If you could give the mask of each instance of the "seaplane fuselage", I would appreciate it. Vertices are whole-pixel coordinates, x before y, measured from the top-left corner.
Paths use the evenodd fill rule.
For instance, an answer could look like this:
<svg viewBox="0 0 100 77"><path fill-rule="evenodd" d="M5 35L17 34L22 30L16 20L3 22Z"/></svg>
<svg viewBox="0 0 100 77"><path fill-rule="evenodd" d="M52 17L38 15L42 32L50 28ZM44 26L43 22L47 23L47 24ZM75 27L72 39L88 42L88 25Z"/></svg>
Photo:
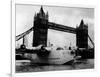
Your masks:
<svg viewBox="0 0 100 77"><path fill-rule="evenodd" d="M72 52L72 50L66 49L66 50L62 48L52 47L44 47L41 45L37 47L25 48L28 50L25 50L25 52L23 56L23 57L28 59L31 60L32 63L39 63L54 64L63 64L72 60L73 60L75 55L70 53Z"/></svg>

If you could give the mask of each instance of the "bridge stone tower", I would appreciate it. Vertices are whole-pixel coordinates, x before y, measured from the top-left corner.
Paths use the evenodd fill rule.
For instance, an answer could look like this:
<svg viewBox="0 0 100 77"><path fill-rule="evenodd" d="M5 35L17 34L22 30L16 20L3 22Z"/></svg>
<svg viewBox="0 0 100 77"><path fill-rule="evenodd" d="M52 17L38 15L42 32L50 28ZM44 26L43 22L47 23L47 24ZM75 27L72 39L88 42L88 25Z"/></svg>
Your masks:
<svg viewBox="0 0 100 77"><path fill-rule="evenodd" d="M82 19L81 22L79 26L79 27L76 28L76 44L78 48L88 48L88 26L84 24L84 21Z"/></svg>
<svg viewBox="0 0 100 77"><path fill-rule="evenodd" d="M40 13L35 14L34 19L34 24L33 28L34 26L33 39L33 46L44 45L42 46L47 46L47 40L48 26L48 11L45 15L44 9L43 11L42 5L39 12Z"/></svg>

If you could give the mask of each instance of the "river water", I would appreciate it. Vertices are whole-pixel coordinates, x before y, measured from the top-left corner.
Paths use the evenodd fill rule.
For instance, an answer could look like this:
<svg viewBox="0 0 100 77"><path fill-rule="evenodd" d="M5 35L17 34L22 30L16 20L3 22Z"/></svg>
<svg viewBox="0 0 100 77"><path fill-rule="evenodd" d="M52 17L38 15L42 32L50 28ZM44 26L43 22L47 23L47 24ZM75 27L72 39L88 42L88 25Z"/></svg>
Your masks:
<svg viewBox="0 0 100 77"><path fill-rule="evenodd" d="M73 70L86 69L93 69L94 67L94 59L87 59L83 60L78 60L75 62L71 64L57 65L37 65L35 64L31 65L27 63L23 65L20 66L16 65L16 72L18 73L31 72L36 72L49 71L53 71L66 70Z"/></svg>

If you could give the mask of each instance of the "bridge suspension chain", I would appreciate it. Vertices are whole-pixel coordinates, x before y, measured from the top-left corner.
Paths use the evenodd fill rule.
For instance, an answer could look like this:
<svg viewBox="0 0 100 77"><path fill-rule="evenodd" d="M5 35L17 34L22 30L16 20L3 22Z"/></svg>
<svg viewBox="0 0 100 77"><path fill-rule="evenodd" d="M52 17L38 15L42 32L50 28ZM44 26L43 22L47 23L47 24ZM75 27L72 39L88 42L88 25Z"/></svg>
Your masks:
<svg viewBox="0 0 100 77"><path fill-rule="evenodd" d="M88 33L89 40L91 41L91 42L94 48L94 43L90 37Z"/></svg>
<svg viewBox="0 0 100 77"><path fill-rule="evenodd" d="M16 41L20 40L22 38L28 34L32 31L33 31L33 27L31 28L25 32L22 33L16 36Z"/></svg>

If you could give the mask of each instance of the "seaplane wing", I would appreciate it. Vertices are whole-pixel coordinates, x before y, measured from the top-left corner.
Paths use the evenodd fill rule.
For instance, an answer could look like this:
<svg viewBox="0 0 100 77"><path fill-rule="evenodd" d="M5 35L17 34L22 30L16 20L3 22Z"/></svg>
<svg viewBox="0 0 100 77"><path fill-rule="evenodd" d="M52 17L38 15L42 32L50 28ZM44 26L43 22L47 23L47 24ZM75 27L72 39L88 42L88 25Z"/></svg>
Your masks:
<svg viewBox="0 0 100 77"><path fill-rule="evenodd" d="M36 47L26 47L26 49L33 50L40 50L43 45L40 45Z"/></svg>
<svg viewBox="0 0 100 77"><path fill-rule="evenodd" d="M37 53L40 49L41 51L42 45L40 45L36 47L30 47L20 48L16 49L16 54L21 54L24 53L22 54L27 53Z"/></svg>

